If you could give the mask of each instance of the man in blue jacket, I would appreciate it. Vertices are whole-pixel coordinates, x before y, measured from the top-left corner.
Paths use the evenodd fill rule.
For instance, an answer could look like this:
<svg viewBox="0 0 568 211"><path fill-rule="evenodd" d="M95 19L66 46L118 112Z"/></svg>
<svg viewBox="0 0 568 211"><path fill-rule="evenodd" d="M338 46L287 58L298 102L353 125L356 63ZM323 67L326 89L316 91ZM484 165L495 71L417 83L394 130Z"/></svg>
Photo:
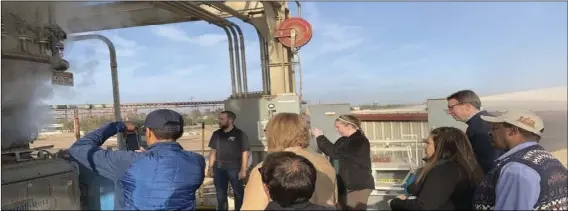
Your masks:
<svg viewBox="0 0 568 211"><path fill-rule="evenodd" d="M115 182L115 209L142 210L194 210L196 206L196 198L195 194L204 181L205 159L199 154L184 150L176 140L182 136L184 123L182 116L177 112L166 109L160 109L152 112L147 115L144 125L146 132L146 139L149 146L145 152L103 150L101 147L108 138L120 132L136 130L132 123L112 122L88 134L73 144L68 153L78 162L98 174Z"/></svg>

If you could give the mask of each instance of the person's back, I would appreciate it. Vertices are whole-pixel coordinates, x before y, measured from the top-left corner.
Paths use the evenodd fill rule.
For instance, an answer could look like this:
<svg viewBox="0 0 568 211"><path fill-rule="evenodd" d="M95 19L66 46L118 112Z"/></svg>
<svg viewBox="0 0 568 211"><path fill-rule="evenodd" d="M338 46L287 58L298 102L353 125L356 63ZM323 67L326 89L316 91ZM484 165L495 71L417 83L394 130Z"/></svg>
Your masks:
<svg viewBox="0 0 568 211"><path fill-rule="evenodd" d="M314 192L310 200L312 203L324 206L336 206L338 199L336 173L330 162L323 156L307 150L309 143L309 132L304 120L298 114L288 113L279 113L273 117L267 125L266 130L268 150L270 152L288 151L304 157L315 165L317 178ZM258 169L263 165L263 161L256 166L252 170L245 188L245 195L243 205L240 210L260 210L265 208L269 203L269 199L264 192L260 174Z"/></svg>
<svg viewBox="0 0 568 211"><path fill-rule="evenodd" d="M313 164L306 158L291 152L276 152L268 155L259 170L266 194L273 200L266 206L265 210L335 210L335 207L329 206L324 206L312 203L310 199L314 193L317 179L317 172Z"/></svg>
<svg viewBox="0 0 568 211"><path fill-rule="evenodd" d="M201 169L205 164L203 157L196 153L184 151L176 142L170 143L157 143L150 147L147 151L143 152L144 156L135 161L121 178L120 183L125 193L124 203L126 209L145 210L191 210L195 208L195 191L199 189L203 181L203 169Z"/></svg>
<svg viewBox="0 0 568 211"><path fill-rule="evenodd" d="M184 151L180 144L175 141L183 135L183 118L176 111L161 109L152 112L148 115L144 124L146 128L146 137L149 147L145 152L103 150L101 147L108 138L119 132L136 130L132 123L114 122L106 125L86 135L75 143L69 148L69 153L77 162L100 175L115 182L115 210L192 210L196 208L195 193L203 183L204 177L205 161L204 157L196 153Z"/></svg>
<svg viewBox="0 0 568 211"><path fill-rule="evenodd" d="M324 206L335 206L338 200L337 191L337 183L335 170L328 160L324 157L320 155L298 147L291 148L287 148L285 151L291 152L304 157L308 160L313 163L316 169L317 181L316 179L315 191L312 195L310 202L317 205ZM259 170L264 163L263 161L254 167L251 172L248 183L245 190L245 200L243 204L242 210L258 210L270 203L269 202L269 198L263 195L259 195L261 191L261 183Z"/></svg>
<svg viewBox="0 0 568 211"><path fill-rule="evenodd" d="M328 159L322 155L314 153L305 149L295 148L289 148L284 151L289 151L304 157L311 162L315 166L316 170L317 178L315 187L315 191L310 201L316 204L323 205L336 205L338 197L337 194L337 186L336 171L330 163Z"/></svg>

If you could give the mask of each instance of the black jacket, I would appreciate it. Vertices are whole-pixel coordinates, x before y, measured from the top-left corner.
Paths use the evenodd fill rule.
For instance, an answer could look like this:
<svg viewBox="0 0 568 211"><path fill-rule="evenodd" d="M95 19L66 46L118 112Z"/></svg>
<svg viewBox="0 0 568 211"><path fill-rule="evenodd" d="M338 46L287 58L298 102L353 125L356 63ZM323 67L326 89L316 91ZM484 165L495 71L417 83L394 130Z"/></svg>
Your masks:
<svg viewBox="0 0 568 211"><path fill-rule="evenodd" d="M483 171L486 174L494 167L494 162L502 152L494 148L491 144L491 138L490 134L491 128L491 124L481 119L480 115L490 115L484 110L479 112L468 120L466 123L468 127L466 131L466 134L470 142L477 160Z"/></svg>
<svg viewBox="0 0 568 211"><path fill-rule="evenodd" d="M465 171L459 167L458 163L451 161L441 161L433 168L430 171L424 180L418 184L416 183L411 184L408 188L410 195L416 197L415 199L409 199L403 200L396 198L390 202L390 206L393 211L402 210L471 210L472 200L474 189L470 184Z"/></svg>
<svg viewBox="0 0 568 211"><path fill-rule="evenodd" d="M335 143L331 143L325 136L321 135L316 138L319 149L326 155L334 159L338 160L339 166L338 188L343 189L352 190L375 189L374 180L371 171L370 144L368 139L359 131L358 131L348 137L340 137ZM341 187L341 183L346 187ZM343 190L338 191L342 192Z"/></svg>

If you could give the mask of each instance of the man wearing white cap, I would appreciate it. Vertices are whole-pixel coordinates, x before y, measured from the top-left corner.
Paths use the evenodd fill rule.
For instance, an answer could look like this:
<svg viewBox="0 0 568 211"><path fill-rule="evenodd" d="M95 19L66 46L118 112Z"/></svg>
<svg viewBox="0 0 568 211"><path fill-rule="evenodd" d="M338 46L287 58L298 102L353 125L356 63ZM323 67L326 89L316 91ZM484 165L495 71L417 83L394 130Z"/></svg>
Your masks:
<svg viewBox="0 0 568 211"><path fill-rule="evenodd" d="M530 111L512 110L497 116L480 116L483 120L491 123L492 145L496 148L507 152L496 160L496 165L486 176L475 192L473 207L476 210L568 210L568 195L567 188L568 170L562 165L560 161L538 144L541 138L544 127L542 119Z"/></svg>

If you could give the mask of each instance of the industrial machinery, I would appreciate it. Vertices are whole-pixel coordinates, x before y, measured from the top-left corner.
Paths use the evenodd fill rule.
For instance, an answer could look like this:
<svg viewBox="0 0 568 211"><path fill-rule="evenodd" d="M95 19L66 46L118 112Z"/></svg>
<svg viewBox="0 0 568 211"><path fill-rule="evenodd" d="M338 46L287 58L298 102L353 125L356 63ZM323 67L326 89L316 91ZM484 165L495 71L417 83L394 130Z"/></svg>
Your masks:
<svg viewBox="0 0 568 211"><path fill-rule="evenodd" d="M55 23L53 7L47 7L42 10L32 10L32 4L7 2L2 2L2 46L1 53L2 63L2 122L2 154L1 158L2 166L2 199L2 210L66 210L79 208L79 202L78 173L76 165L47 151L51 146L36 148L30 148L29 143L38 137L34 134L38 131L39 104L42 95L41 91L45 88L53 75L68 75L64 71L69 68L69 63L62 58L63 44L68 35Z"/></svg>
<svg viewBox="0 0 568 211"><path fill-rule="evenodd" d="M113 91L116 119L120 121L120 104L118 94L118 82L116 70L116 53L110 40L100 35L88 35L68 36L56 19L58 7L54 2L2 2L2 47L1 51L2 65L2 121L8 124L2 124L2 192L9 193L2 196L2 210L9 210L67 210L85 208L95 209L102 207L84 206L94 199L81 199L80 195L85 196L99 196L91 193L87 194L85 186L102 187L101 177L87 170L73 161L68 156L48 150L54 145L31 148L29 143L36 139L39 128L48 113L48 108L41 103L48 97L52 85L73 86L73 74L65 71L69 68L69 63L63 59L64 42L91 39L100 39L109 46L113 84ZM101 192L100 188L90 188L91 192Z"/></svg>
<svg viewBox="0 0 568 211"><path fill-rule="evenodd" d="M182 2L115 2L95 4L87 4L83 2L19 2L2 2L2 121L19 123L12 127L2 125L2 191L18 193L2 196L2 209L113 209L105 198L111 191L111 184L74 163L71 158L49 153L45 147L30 149L29 143L34 138L29 128L33 128L36 114L29 115L47 94L41 91L49 90L51 84L73 86L73 74L67 71L69 63L63 59L64 42L91 39L99 39L107 44L110 52L115 118L120 121L120 105L117 74L116 53L111 41L100 35L70 35L76 33L150 25L203 20L220 27L227 34L229 45L232 94L225 102L225 107L240 116L247 116L246 121L239 117L236 122L249 136L251 147L263 149L253 157L253 164L263 158L264 144L260 124L266 123L271 116L280 112L300 113L302 85L300 60L294 61L299 48L308 43L312 35L311 24L300 18L300 4L298 4L298 17L292 17L285 1L264 2L255 1L239 2ZM243 32L238 25L226 19L232 16L256 27L260 45L263 89L256 92L249 92ZM122 135L117 135L119 150L126 150L126 145ZM295 81L296 69L300 74L299 92ZM81 178L77 175L80 170Z"/></svg>

